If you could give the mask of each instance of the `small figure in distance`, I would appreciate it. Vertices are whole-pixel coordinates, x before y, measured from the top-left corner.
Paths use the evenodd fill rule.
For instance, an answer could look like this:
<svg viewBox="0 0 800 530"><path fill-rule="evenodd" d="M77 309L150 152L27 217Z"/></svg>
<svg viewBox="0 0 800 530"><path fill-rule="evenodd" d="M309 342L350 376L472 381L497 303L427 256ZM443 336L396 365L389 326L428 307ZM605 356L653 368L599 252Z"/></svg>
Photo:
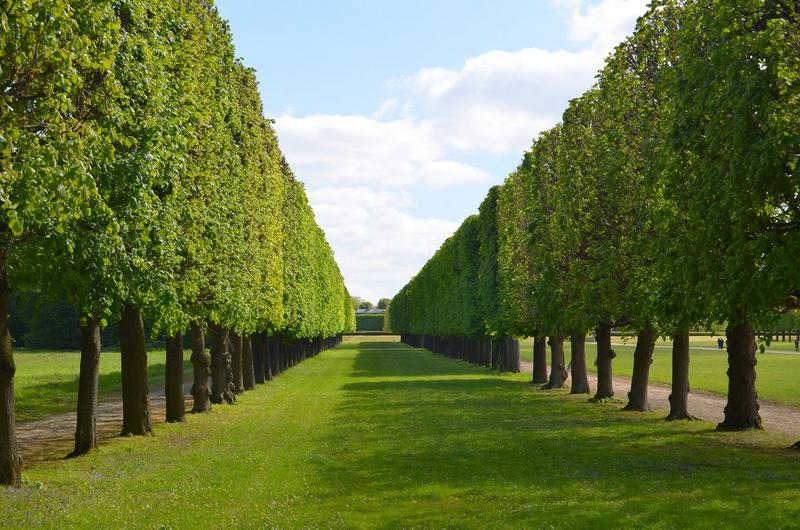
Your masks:
<svg viewBox="0 0 800 530"><path fill-rule="evenodd" d="M800 338L795 338L794 344L795 346L795 352L800 352Z"/></svg>
<svg viewBox="0 0 800 530"><path fill-rule="evenodd" d="M719 337L717 340L718 348L720 350L722 350L724 345L724 341L723 338Z"/></svg>

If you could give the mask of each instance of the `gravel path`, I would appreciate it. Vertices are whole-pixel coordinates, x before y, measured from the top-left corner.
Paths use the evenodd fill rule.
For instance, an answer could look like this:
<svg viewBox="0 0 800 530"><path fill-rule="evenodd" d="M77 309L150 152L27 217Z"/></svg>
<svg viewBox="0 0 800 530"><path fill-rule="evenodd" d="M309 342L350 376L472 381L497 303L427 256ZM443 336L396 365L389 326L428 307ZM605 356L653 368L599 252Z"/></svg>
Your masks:
<svg viewBox="0 0 800 530"><path fill-rule="evenodd" d="M763 400L760 400L760 412L765 429L782 434L793 440L800 440L800 409ZM724 418L725 397L715 394L694 391L689 393L688 404L689 413L701 419L717 423L721 422ZM649 386L648 397L651 408L655 411L669 412L669 407L668 397L671 392L670 386L651 382ZM625 398L630 387L630 378L624 377L614 377L613 380L616 397ZM523 361L520 366L523 372L532 373L532 364ZM590 386L596 389L597 381L595 373L588 373Z"/></svg>
<svg viewBox="0 0 800 530"><path fill-rule="evenodd" d="M73 449L76 423L76 411L51 416L43 419L16 424L17 439L26 465L32 462L61 459ZM97 427L99 444L108 439L118 436L122 428L122 406L121 395L101 396L98 405ZM165 397L164 388L150 391L151 418L153 422L165 422ZM183 386L188 409L192 405L190 392L192 384L188 383Z"/></svg>

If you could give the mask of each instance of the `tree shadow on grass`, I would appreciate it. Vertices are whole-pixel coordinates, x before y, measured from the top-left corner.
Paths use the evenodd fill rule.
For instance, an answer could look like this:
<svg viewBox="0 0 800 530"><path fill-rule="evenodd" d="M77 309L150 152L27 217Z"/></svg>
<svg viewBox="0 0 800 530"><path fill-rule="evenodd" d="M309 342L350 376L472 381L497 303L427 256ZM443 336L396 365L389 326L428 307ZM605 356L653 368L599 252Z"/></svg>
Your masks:
<svg viewBox="0 0 800 530"><path fill-rule="evenodd" d="M800 461L796 457L725 445L713 434L697 434L708 427L703 424L665 424L659 415L643 415L633 420L620 417L614 406L587 405L565 397L563 392L530 392L525 382L484 373L479 369L411 349L399 356L396 352L362 351L355 362L355 373L378 377L409 377L401 380L348 383L326 446L334 448L326 455L317 457L319 488L315 499L345 512L342 520L355 526L564 527L657 526L714 525L726 520L737 525L777 526L800 514L800 506L772 501L800 493ZM752 505L772 505L770 512L754 511ZM369 511L346 512L348 506L367 506ZM478 375L471 378L440 378L449 375ZM747 497L742 497L743 484L747 484Z"/></svg>
<svg viewBox="0 0 800 530"><path fill-rule="evenodd" d="M398 343L389 343L384 347L357 347L358 353L353 364L353 371L351 375L357 377L389 377L446 376L473 376L479 374L491 374L491 370L434 354L424 349L414 348ZM421 364L420 359L425 359L428 361Z"/></svg>

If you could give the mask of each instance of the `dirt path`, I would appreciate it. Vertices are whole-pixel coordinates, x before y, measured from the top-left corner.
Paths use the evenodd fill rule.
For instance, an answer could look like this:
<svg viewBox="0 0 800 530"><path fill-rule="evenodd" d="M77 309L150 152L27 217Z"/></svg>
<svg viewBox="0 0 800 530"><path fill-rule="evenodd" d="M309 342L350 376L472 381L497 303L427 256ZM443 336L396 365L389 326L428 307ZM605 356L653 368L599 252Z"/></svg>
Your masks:
<svg viewBox="0 0 800 530"><path fill-rule="evenodd" d="M767 354L800 355L800 352L798 352L787 350L781 350L767 349L763 352ZM717 347L701 346L696 346L690 345L690 350L699 350L716 351L720 353L725 353L725 350L721 350ZM628 343L612 342L612 346L626 346L635 347L635 341L634 341ZM667 349L671 350L672 346L668 344L656 344L653 348L662 349ZM587 345L597 343L587 341Z"/></svg>
<svg viewBox="0 0 800 530"><path fill-rule="evenodd" d="M76 420L76 411L51 416L43 419L17 424L17 438L26 466L32 462L61 459L73 449ZM122 406L121 395L107 395L99 398L97 423L98 441L101 445L104 440L118 436L122 427ZM153 422L165 422L165 395L162 382L159 389L151 390L150 395L151 418ZM184 392L188 407L191 407L190 383L184 385Z"/></svg>
<svg viewBox="0 0 800 530"><path fill-rule="evenodd" d="M782 434L793 440L800 440L800 409L763 400L760 400L760 412L765 429ZM722 396L704 392L689 392L688 407L690 414L702 419L717 423L723 421L726 399ZM656 411L669 412L669 404L668 397L671 392L670 386L651 382L649 386L648 398L651 408ZM613 380L616 397L625 398L630 387L630 378L624 377L614 377ZM532 364L522 361L521 368L523 372L532 373ZM590 372L588 376L590 385L595 389L597 382L596 374Z"/></svg>

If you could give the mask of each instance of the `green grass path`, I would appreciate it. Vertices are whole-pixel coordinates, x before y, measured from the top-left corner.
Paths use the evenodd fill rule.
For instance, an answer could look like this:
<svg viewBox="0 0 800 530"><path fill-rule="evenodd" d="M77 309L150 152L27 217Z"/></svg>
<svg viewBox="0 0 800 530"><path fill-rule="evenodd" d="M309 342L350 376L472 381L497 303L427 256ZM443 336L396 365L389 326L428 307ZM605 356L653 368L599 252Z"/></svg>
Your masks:
<svg viewBox="0 0 800 530"><path fill-rule="evenodd" d="M590 405L585 398L533 389L524 374L504 376L397 344L350 342L295 367L272 382L242 396L237 406L217 406L210 415L191 416L187 425L158 425L152 439L115 439L96 454L81 459L40 464L24 473L29 486L19 491L0 491L0 526L123 528L402 528L526 528L715 527L788 528L800 522L800 453L778 448L787 442L768 433L716 434L706 422L666 424L658 414L639 415L617 411L618 405Z"/></svg>

